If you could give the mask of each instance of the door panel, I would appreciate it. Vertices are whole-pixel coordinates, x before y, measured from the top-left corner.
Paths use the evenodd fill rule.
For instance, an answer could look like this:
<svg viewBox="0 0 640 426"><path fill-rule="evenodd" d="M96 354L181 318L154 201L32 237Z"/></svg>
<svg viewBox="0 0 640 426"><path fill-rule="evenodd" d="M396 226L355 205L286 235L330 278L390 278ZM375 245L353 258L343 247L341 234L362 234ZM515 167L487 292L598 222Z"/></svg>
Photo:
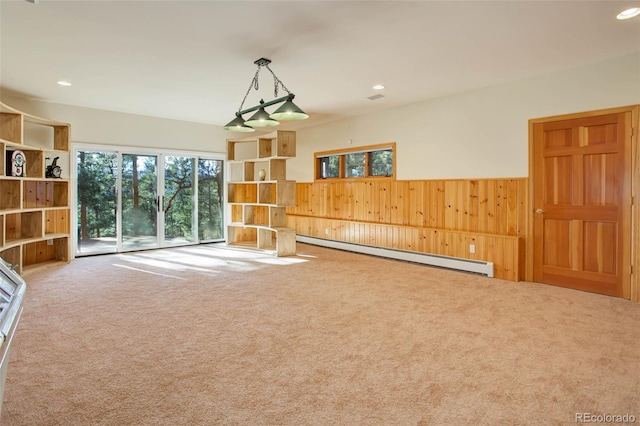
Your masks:
<svg viewBox="0 0 640 426"><path fill-rule="evenodd" d="M118 155L114 152L77 151L76 161L77 165L76 171L77 181L76 193L77 207L77 255L117 252L117 184L119 171L118 164Z"/></svg>
<svg viewBox="0 0 640 426"><path fill-rule="evenodd" d="M194 229L195 219L193 181L193 170L196 158L176 156L164 156L164 190L162 203L164 230L163 246L179 245L196 241Z"/></svg>
<svg viewBox="0 0 640 426"><path fill-rule="evenodd" d="M534 237L534 281L621 297L629 293L631 165L626 129L631 127L631 113L622 112L565 120L537 123L533 125Z"/></svg>
<svg viewBox="0 0 640 426"><path fill-rule="evenodd" d="M157 229L158 225L158 179L157 175L158 165L158 157L154 155L122 154L122 227L121 242L123 250L128 250L157 247L158 243Z"/></svg>
<svg viewBox="0 0 640 426"><path fill-rule="evenodd" d="M224 238L223 195L224 190L223 171L223 161L221 160L203 158L198 160L198 236L201 241L214 241Z"/></svg>

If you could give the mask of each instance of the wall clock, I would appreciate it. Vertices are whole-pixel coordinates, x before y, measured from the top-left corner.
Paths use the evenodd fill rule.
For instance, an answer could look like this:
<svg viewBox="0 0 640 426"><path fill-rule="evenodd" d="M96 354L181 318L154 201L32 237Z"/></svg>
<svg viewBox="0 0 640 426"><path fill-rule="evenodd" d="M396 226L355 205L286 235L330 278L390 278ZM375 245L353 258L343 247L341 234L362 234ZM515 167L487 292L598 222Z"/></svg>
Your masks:
<svg viewBox="0 0 640 426"><path fill-rule="evenodd" d="M13 152L11 161L12 167L12 176L21 177L25 177L26 158L24 152L20 151L21 150L17 150Z"/></svg>

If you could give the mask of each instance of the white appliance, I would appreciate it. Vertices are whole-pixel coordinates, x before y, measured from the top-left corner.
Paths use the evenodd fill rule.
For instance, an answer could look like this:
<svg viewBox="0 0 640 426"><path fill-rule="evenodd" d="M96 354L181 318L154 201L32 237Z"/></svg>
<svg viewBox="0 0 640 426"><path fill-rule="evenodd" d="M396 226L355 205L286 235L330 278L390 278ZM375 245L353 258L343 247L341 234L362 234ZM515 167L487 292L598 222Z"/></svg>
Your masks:
<svg viewBox="0 0 640 426"><path fill-rule="evenodd" d="M22 312L22 303L26 288L26 284L22 277L12 269L10 264L0 258L0 411L2 406L6 377L8 368L10 347Z"/></svg>

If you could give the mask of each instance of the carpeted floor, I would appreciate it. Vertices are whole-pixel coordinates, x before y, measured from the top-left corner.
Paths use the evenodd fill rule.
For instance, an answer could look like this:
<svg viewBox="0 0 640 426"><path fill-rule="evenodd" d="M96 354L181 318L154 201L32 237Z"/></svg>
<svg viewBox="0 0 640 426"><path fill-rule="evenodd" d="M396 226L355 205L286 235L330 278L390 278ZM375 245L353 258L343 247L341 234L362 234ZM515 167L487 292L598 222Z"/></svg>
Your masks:
<svg viewBox="0 0 640 426"><path fill-rule="evenodd" d="M635 416L640 423L640 306L625 300L537 284L512 282L300 244L297 257L279 258L209 245L76 259L67 265L27 273L28 287L24 311L13 345L0 424L5 425L534 425L575 424L577 413Z"/></svg>

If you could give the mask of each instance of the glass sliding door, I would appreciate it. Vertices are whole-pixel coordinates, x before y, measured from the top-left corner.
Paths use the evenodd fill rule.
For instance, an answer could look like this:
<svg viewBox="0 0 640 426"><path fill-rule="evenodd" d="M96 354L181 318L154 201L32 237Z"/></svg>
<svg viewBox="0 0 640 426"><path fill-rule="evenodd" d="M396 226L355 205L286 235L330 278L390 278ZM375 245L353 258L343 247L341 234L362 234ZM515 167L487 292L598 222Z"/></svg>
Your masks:
<svg viewBox="0 0 640 426"><path fill-rule="evenodd" d="M209 156L166 154L151 150L120 150L116 147L98 150L92 147L73 148L76 161L75 176L76 182L75 201L78 207L72 220L77 227L76 256L120 252L224 240L223 197L223 159Z"/></svg>
<svg viewBox="0 0 640 426"><path fill-rule="evenodd" d="M193 173L196 160L191 157L164 156L164 192L161 199L162 211L164 215L164 233L163 246L177 245L196 242L195 227L194 190Z"/></svg>
<svg viewBox="0 0 640 426"><path fill-rule="evenodd" d="M117 152L102 152L78 151L76 156L77 166L77 212L77 253L84 255L88 254L116 252L118 247L117 232L117 214L118 156Z"/></svg>
<svg viewBox="0 0 640 426"><path fill-rule="evenodd" d="M158 193L158 157L154 155L122 154L122 164L121 203L122 219L121 242L123 250L140 249L158 247L159 243L158 234L158 215L160 211Z"/></svg>
<svg viewBox="0 0 640 426"><path fill-rule="evenodd" d="M223 194L223 189L224 185L223 176L223 161L212 159L199 159L198 162L198 224L198 237L200 241L212 241L224 239Z"/></svg>

